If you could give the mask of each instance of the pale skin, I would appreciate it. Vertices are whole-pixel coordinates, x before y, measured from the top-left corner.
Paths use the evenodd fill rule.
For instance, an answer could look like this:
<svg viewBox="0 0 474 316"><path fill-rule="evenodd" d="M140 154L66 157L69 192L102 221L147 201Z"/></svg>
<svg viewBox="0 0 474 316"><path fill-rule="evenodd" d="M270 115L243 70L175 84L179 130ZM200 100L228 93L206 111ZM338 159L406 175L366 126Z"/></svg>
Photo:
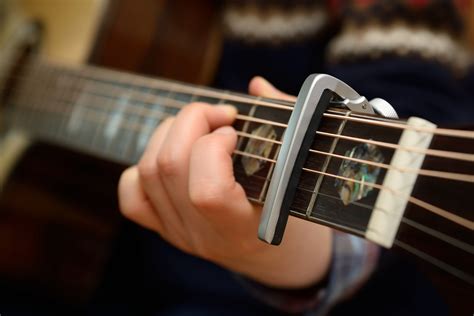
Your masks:
<svg viewBox="0 0 474 316"><path fill-rule="evenodd" d="M268 286L283 288L303 288L315 284L326 276L331 258L332 234L329 228L290 217L282 244L278 246L269 245L257 239L257 229L261 213L261 206L250 204L242 187L235 181L231 156L237 141L237 135L231 126L237 113L233 106L213 106L203 103L194 103L185 107L173 118L168 119L157 128L138 164L129 168L123 173L119 183L119 201L121 211L125 217L161 235L166 241L185 252L203 258ZM292 100L295 98L278 90L261 77L256 77L249 83L249 93L258 96Z"/></svg>

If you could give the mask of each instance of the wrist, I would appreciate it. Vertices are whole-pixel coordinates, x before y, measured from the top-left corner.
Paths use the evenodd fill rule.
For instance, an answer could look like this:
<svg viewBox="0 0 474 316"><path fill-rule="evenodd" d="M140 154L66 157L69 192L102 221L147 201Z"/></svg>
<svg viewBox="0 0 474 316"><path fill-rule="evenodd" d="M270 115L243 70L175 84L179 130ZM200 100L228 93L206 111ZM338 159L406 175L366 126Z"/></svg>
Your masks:
<svg viewBox="0 0 474 316"><path fill-rule="evenodd" d="M231 269L249 278L266 286L277 288L294 289L308 288L324 279L329 270L332 254L332 232L329 228L295 218L290 218L288 222L287 231L284 239L281 245L277 246L264 244L263 247L253 254L226 264Z"/></svg>

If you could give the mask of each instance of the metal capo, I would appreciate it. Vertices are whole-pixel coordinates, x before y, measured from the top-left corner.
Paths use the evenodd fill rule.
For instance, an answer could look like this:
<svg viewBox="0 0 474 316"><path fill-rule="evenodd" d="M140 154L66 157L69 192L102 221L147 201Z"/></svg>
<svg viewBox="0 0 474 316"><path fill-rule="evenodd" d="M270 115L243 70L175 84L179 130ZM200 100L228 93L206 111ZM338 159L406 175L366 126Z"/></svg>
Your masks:
<svg viewBox="0 0 474 316"><path fill-rule="evenodd" d="M314 138L314 131L318 130L323 114L330 104L332 97L336 94L343 99L341 104L354 112L369 114L377 114L387 117L394 118L398 117L392 106L387 102L381 99L374 99L369 103L365 97L361 96L349 86L337 78L324 74L313 74L308 77L303 84L298 95L296 103L283 138L282 144L268 189L258 232L258 237L267 242L276 245L280 244L284 233L290 210L290 205L295 195L297 182L300 176L302 167L306 159L308 151Z"/></svg>

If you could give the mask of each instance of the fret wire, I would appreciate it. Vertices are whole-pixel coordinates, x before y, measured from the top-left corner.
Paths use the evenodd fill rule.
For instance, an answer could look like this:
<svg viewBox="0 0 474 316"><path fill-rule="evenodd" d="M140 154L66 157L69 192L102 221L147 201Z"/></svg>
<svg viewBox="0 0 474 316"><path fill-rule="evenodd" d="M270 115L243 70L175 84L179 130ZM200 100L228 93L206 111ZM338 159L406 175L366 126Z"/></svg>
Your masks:
<svg viewBox="0 0 474 316"><path fill-rule="evenodd" d="M59 83L59 88L61 91L61 93L51 99L56 99L58 98L63 99L67 99L71 100L71 104L76 104L78 96L77 90L79 92L82 85L80 81L69 76L63 75ZM60 139L64 138L64 134L66 133L67 129L67 115L61 115L59 121L56 135L56 138ZM79 88L75 90L66 88L73 85ZM60 106L56 104L57 108Z"/></svg>
<svg viewBox="0 0 474 316"><path fill-rule="evenodd" d="M146 146L145 142L149 140L150 135L152 131L149 123L153 118L147 116L145 112L148 110L145 106L140 106L140 110L137 114L143 119L142 126L137 136L134 157L133 161L138 161L140 157ZM151 98L151 94L149 93L149 97L147 98L147 102L152 103ZM158 125L158 121L154 121L153 128ZM150 91L150 88L145 88L145 91Z"/></svg>
<svg viewBox="0 0 474 316"><path fill-rule="evenodd" d="M100 142L100 139L106 138L102 135L105 133L105 124L100 124L98 124L98 128L96 129L92 139L91 142L92 146L102 151L104 150L104 146L103 146L99 143L97 146L97 142ZM104 118L102 121L105 123L106 119L106 117L110 117L112 112L111 107L115 107L115 103L113 99L107 99L109 100L104 100L104 109L105 113ZM85 82L84 78L79 80L84 80ZM79 92L82 93L84 92Z"/></svg>
<svg viewBox="0 0 474 316"><path fill-rule="evenodd" d="M317 197L317 193L318 193L322 184L323 178L324 180L324 175L320 174L316 182L315 187L306 211L306 216L308 217L310 216L316 202ZM330 162L331 158L331 156L327 155L329 156L326 156L325 160L321 169L322 172L326 172ZM333 153L336 148L337 145L339 140L338 138L334 138L328 153ZM341 135L345 126L347 122L345 119L339 126L337 131L337 135ZM350 115L350 112L346 112L346 116Z"/></svg>
<svg viewBox="0 0 474 316"><path fill-rule="evenodd" d="M420 169L422 170L419 174L430 176L434 176L442 178L446 178L455 179L455 180L472 182L472 175L454 174L452 172L450 176L445 176L445 173L439 171L431 170L426 170ZM278 143L278 141L266 139L264 138L246 133L239 132L241 136L274 142ZM403 148L396 144L378 142L375 144L380 145L384 144L390 148ZM360 139L350 137L351 140L356 140L361 142L372 143L377 142L372 140ZM326 133L334 137L344 138L348 138L348 136ZM344 159L362 162L357 160L356 158L346 157ZM371 165L375 165L376 163L369 161L362 161L365 163ZM149 110L149 114L156 114L156 111ZM328 153L323 153L326 155L335 155ZM404 148L403 149L409 150L412 148ZM317 152L315 150L309 149L313 152ZM442 156L446 158L446 153ZM429 151L425 154L431 154ZM115 108L111 103L111 107ZM387 167L388 170L391 167ZM322 132L316 132L319 133L324 133ZM139 107L143 109L143 107ZM420 152L420 150L417 151Z"/></svg>
<svg viewBox="0 0 474 316"><path fill-rule="evenodd" d="M275 165L276 164L272 163L269 168L266 179L265 178L264 186L262 190L262 195L261 193L260 199L262 202L263 204L271 179L275 166ZM274 154L273 159L276 161L281 148L282 147L277 147Z"/></svg>
<svg viewBox="0 0 474 316"><path fill-rule="evenodd" d="M238 137L236 146L236 150L239 150L240 152L240 149L243 144L245 140L243 137ZM248 115L254 117L257 108L256 104L253 104L250 108ZM243 125L242 130L246 134L248 130L250 125L250 121L245 121ZM235 155L233 158L233 162L235 165L238 155ZM257 200L260 202L261 201L260 196Z"/></svg>
<svg viewBox="0 0 474 316"><path fill-rule="evenodd" d="M246 135L250 124L250 121L245 121L243 126L241 134L242 133L246 133ZM254 117L257 106L255 105L253 105L250 109L248 113L248 115ZM237 143L237 144L236 148L240 148L243 142L243 138L241 137L240 137Z"/></svg>
<svg viewBox="0 0 474 316"><path fill-rule="evenodd" d="M263 184L263 186L260 193L259 200L263 205L265 198L268 187L273 173L275 165L275 163L271 163L266 174L265 180ZM274 151L273 160L277 161L276 160L278 156L281 147L277 146ZM241 132L248 134L247 132L248 128L248 125L246 129ZM251 108L255 110L253 112L257 111L257 106L254 106ZM251 115L248 115L254 117L254 113L249 113ZM256 100L260 100L260 96L258 96ZM249 122L246 122L246 124L249 124ZM281 139L279 143L282 143ZM281 138L282 136L283 138L283 132L282 134Z"/></svg>
<svg viewBox="0 0 474 316"><path fill-rule="evenodd" d="M131 106L131 98L136 91L133 86L133 81L131 81L130 87L127 87L125 91L129 91L130 92L126 94L127 96L127 100L123 107L124 109L121 113L122 116L127 112L126 110ZM126 134L127 143L125 144L121 154L124 159L126 159L132 155L129 152L132 140L131 134L132 136L132 134L129 130ZM123 116L121 120L117 129L117 132L113 139L117 139L117 135L119 135L121 128L120 128L125 120ZM132 122L136 124L141 125L140 122L133 118L137 116L132 116ZM139 132L140 131L136 131L133 133L138 134ZM121 142L124 140L122 138L118 140Z"/></svg>

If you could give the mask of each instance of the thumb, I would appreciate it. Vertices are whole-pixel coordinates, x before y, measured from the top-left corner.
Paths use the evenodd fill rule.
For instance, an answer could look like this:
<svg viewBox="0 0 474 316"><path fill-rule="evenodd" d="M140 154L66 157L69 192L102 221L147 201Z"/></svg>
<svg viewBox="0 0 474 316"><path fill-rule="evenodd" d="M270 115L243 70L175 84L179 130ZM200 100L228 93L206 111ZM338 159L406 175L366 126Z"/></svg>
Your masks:
<svg viewBox="0 0 474 316"><path fill-rule="evenodd" d="M296 100L296 97L287 94L275 88L272 84L262 77L256 76L250 81L249 86L249 92L251 95L283 100L294 101Z"/></svg>

